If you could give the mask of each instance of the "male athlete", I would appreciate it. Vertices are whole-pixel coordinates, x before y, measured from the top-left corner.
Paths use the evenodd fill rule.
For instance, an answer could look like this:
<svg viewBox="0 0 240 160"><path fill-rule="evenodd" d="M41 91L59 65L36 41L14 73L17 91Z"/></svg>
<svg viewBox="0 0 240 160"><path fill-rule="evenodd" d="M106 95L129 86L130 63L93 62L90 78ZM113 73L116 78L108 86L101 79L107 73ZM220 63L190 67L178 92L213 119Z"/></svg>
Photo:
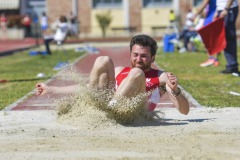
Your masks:
<svg viewBox="0 0 240 160"><path fill-rule="evenodd" d="M125 67L121 66L114 68L114 65L110 57L106 56L101 56L97 58L90 73L90 77L88 86L92 88L101 88L101 89L114 87L115 83L115 96L109 104L110 108L115 103L117 103L116 99L120 96L129 97L133 97L140 93L144 93L150 90L151 94L148 98L148 102L146 105L147 111L153 111L158 103L160 98L163 94L167 92L171 100L180 113L184 114L188 114L189 110L189 104L187 100L181 93L180 87L178 89L178 84L177 77L171 73L153 69L150 65L154 62L157 49L157 42L147 35L138 35L133 37L130 43L130 60L133 67ZM42 95L48 92L59 93L64 93L64 94L76 92L79 88L78 85L59 87L48 86L42 83L38 83L36 86L37 94Z"/></svg>

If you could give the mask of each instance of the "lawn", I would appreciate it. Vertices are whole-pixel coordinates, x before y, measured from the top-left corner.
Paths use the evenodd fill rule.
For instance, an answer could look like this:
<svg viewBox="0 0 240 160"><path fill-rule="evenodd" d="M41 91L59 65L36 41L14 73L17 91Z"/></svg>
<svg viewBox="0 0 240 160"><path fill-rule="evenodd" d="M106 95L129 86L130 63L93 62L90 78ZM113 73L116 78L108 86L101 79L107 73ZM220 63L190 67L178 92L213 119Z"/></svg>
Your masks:
<svg viewBox="0 0 240 160"><path fill-rule="evenodd" d="M218 73L225 68L226 63L223 52L219 57L220 65L216 67L215 66L205 67L200 67L199 64L205 61L207 57L206 53L200 52L202 53L186 53L182 54L176 53L164 53L160 52L157 56L156 61L158 65L166 71L170 71L177 75L181 86L183 86L185 90L191 94L200 104L204 106L219 107L240 107L240 96L233 95L228 92L236 92L240 93L240 77L234 77L231 75L225 75ZM238 62L240 62L240 54L238 54Z"/></svg>
<svg viewBox="0 0 240 160"><path fill-rule="evenodd" d="M160 51L156 57L156 61L159 66L166 71L170 71L177 75L181 86L188 92L203 106L220 107L240 107L240 96L232 95L228 93L231 91L240 93L240 78L229 75L224 75L217 73L223 69L226 63L223 53L220 57L220 66L216 67L207 67L203 68L199 67L200 62L206 61L207 55L203 53L186 53L182 54L176 53L163 53ZM18 79L25 79L36 78L37 73L43 73L50 76L56 73L53 68L59 60L64 61L68 59L70 63L83 54L84 53L76 53L72 50L68 50L67 56L62 53L55 53L50 56L29 56L28 51L16 53L10 56L0 57L0 79L5 79L9 80ZM42 82L44 80L39 80L35 81L17 82L0 83L0 110L11 104L34 89L34 85L38 82ZM240 55L238 55L239 61L240 63Z"/></svg>
<svg viewBox="0 0 240 160"><path fill-rule="evenodd" d="M73 62L77 58L84 54L77 52L77 53L72 50L68 50L65 55L63 52L58 52L51 55L47 55L43 56L43 55L30 56L28 51L21 52L8 56L0 57L0 79L12 80L21 79L34 79L38 73L44 73L48 77L54 75L57 71L53 70L53 67L60 61L69 61L69 63ZM28 93L33 90L36 83L39 82L46 81L42 79L43 80L15 82L0 83L0 110L11 104Z"/></svg>

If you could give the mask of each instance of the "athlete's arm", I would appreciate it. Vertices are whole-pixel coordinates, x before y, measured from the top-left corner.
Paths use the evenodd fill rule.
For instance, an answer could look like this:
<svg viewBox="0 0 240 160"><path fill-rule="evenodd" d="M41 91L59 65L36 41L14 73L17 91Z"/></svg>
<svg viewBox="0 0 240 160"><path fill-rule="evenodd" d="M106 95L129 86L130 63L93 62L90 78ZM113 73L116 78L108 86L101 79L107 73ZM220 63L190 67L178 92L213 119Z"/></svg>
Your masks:
<svg viewBox="0 0 240 160"><path fill-rule="evenodd" d="M165 83L166 87L166 90L169 96L171 101L173 102L174 106L178 109L180 113L185 114L185 115L189 113L189 103L186 98L182 95L181 91L178 87L178 83L177 78L176 76L169 72L164 72L164 73L160 75L159 79L161 84L160 85L163 83Z"/></svg>
<svg viewBox="0 0 240 160"><path fill-rule="evenodd" d="M43 83L37 83L35 87L36 89L36 94L39 95L43 95L49 93L65 94L71 94L75 93L80 90L80 85L73 85L60 87L58 86L49 86Z"/></svg>

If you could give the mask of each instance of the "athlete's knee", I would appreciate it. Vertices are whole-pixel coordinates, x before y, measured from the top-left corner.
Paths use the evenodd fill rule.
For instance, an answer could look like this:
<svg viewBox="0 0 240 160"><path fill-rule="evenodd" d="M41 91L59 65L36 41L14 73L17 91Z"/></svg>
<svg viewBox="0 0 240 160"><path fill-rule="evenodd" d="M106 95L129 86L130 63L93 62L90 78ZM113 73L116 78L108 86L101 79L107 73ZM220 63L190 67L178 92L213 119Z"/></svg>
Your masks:
<svg viewBox="0 0 240 160"><path fill-rule="evenodd" d="M111 69L114 69L114 66L112 61L110 57L106 56L102 56L98 57L95 61L92 71L100 73L107 72Z"/></svg>
<svg viewBox="0 0 240 160"><path fill-rule="evenodd" d="M145 75L142 69L138 68L135 68L131 69L131 70L129 74L130 77L136 79L145 79Z"/></svg>
<svg viewBox="0 0 240 160"><path fill-rule="evenodd" d="M107 56L101 56L97 58L95 62L95 64L102 66L103 64L103 66L112 62L111 58Z"/></svg>

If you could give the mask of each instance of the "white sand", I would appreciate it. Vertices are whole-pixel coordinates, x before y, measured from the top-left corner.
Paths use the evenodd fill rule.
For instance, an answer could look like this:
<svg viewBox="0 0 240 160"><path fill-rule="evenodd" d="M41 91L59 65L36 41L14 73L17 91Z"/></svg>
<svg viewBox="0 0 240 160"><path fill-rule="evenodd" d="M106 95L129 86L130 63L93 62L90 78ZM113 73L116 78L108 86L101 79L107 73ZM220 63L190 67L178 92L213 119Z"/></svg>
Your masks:
<svg viewBox="0 0 240 160"><path fill-rule="evenodd" d="M91 159L153 159L176 160L181 159L185 160L192 159L216 159L231 160L240 158L240 108L226 108L222 109L210 108L206 108L192 109L188 115L181 115L175 108L166 108L161 110L165 115L161 113L157 114L163 119L152 121L141 119L137 119L134 124L123 126L108 118L108 113L93 107L100 104L88 100L89 97L85 96L85 92L79 92L84 94L75 101L69 98L61 104L67 105L70 101L71 111L58 118L56 111L0 111L0 160L18 160L39 159L43 160L62 159L66 160ZM85 84L84 79L77 77L79 83ZM67 75L65 72L65 77L74 77L74 75ZM109 98L103 97L100 93L100 98ZM86 87L83 91L89 90ZM135 105L130 104L130 107Z"/></svg>
<svg viewBox="0 0 240 160"><path fill-rule="evenodd" d="M129 126L116 125L113 120L107 120L103 113L99 110L99 114L86 114L84 113L69 120L58 120L55 111L14 111L0 112L0 159L6 160L21 159L25 160L30 159L88 159L185 159L239 159L240 155L240 115L240 108L227 108L223 109L204 108L200 109L191 109L188 116L180 115L176 109L161 109L166 114L162 122L158 121L144 121L137 125Z"/></svg>

